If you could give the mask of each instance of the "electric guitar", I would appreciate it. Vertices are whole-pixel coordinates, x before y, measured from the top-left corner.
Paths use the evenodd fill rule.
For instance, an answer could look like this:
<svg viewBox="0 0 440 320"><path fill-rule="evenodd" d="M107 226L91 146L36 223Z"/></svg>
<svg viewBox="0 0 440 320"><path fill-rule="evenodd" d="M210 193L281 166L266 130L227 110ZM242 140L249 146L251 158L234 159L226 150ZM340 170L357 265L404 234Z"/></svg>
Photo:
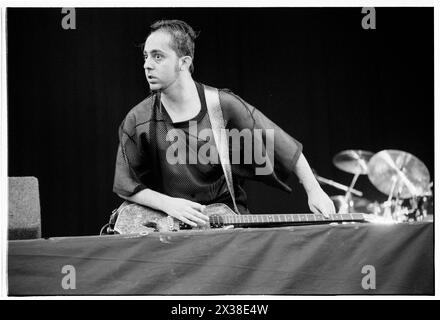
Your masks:
<svg viewBox="0 0 440 320"><path fill-rule="evenodd" d="M363 222L366 220L363 213L331 214L329 218L325 218L324 216L310 213L298 214L274 214L238 215L226 205L221 203L212 204L205 207L203 213L209 217L209 222L206 226L194 228L160 211L126 201L117 210L117 219L115 223L114 230L120 234L145 233L149 233L155 231L163 232L176 231L188 229L195 229L204 230L213 228L236 227L262 227L285 226L308 224L326 224L336 222Z"/></svg>

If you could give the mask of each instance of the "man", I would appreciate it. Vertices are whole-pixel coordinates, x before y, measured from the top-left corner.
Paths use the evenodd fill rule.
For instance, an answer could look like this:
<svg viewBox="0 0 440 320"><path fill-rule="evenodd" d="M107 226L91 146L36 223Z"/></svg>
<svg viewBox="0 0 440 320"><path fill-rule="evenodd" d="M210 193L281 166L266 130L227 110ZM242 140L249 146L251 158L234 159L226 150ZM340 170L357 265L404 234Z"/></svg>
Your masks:
<svg viewBox="0 0 440 320"><path fill-rule="evenodd" d="M207 163L203 160L196 163L176 163L169 160L170 148L173 143L167 134L174 130L179 130L187 141L194 138L192 125L197 125L196 145L187 149L189 153L199 154L202 145L214 142L199 138L200 131L211 127L203 86L192 79L195 33L189 25L180 20L167 20L154 23L144 45L144 64L145 74L152 94L129 112L119 128L120 143L117 156L115 177L113 190L123 199L159 210L194 227L206 224L210 220L203 213L204 206L213 203L224 203L232 207L233 202L220 163ZM232 164L233 182L237 207L241 214L248 213L246 195L242 187L244 178L255 179L287 191L291 190L285 183L292 172L296 174L307 192L309 207L312 212L326 216L335 212L334 204L323 191L316 180L306 159L302 153L302 145L278 127L256 109L228 90L219 90L220 103L227 129L235 129L239 131L273 130L273 163L269 164L273 169L269 174L261 175L255 174L256 162ZM253 135L253 141L258 139Z"/></svg>

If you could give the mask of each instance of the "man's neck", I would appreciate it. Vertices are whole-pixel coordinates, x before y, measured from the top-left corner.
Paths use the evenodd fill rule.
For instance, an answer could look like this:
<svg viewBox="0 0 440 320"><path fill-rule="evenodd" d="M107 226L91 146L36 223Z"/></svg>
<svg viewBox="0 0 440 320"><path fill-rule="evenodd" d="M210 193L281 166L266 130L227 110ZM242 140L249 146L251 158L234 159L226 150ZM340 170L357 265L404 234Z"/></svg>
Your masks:
<svg viewBox="0 0 440 320"><path fill-rule="evenodd" d="M165 89L161 93L161 100L165 106L173 111L178 113L182 112L187 104L193 102L195 98L198 98L197 89L196 85L190 74L180 77L171 85Z"/></svg>

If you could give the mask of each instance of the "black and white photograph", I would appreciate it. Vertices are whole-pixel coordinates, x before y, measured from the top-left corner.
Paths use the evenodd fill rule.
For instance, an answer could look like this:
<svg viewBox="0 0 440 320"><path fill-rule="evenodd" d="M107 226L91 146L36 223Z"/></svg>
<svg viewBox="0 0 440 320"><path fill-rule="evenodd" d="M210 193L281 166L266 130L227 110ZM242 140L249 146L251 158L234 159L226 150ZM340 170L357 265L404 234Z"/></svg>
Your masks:
<svg viewBox="0 0 440 320"><path fill-rule="evenodd" d="M434 211L434 6L337 6L245 7L235 6L147 7L140 7L3 7L4 113L2 135L6 134L7 182L6 296L10 297L111 296L146 297L246 297L275 296L279 298L358 296L410 296L431 297L435 296ZM214 308L194 307L176 303L167 314L209 318L225 311L227 315L265 315L268 306L257 300Z"/></svg>

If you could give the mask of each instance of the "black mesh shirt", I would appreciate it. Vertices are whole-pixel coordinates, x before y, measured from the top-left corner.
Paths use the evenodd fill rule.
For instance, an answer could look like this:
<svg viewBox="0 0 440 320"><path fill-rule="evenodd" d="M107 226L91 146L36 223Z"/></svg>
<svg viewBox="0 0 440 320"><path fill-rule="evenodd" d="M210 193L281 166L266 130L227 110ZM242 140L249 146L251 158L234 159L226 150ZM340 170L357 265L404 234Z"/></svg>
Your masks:
<svg viewBox="0 0 440 320"><path fill-rule="evenodd" d="M197 89L201 103L201 110L195 118L185 122L173 123L166 110L160 103L160 93L154 93L130 110L119 128L119 145L117 153L113 192L125 196L130 196L144 189L149 188L173 197L183 198L203 204L222 202L233 208L232 202L218 157L214 157L218 161L212 161L207 146L216 150L214 138L201 134L202 129L206 133L211 127L207 110L203 86L196 82ZM227 89L219 89L220 102L226 124L226 129L251 132L252 143L242 138L239 144L230 142L230 154L235 192L237 205L241 213L248 213L246 194L243 188L244 179L258 180L286 191L292 191L286 183L302 150L302 145L276 125L255 108ZM245 161L244 149L249 153L264 155L264 163L253 158ZM270 174L256 174L256 168L271 167ZM169 161L171 155L180 157L181 161ZM273 129L274 135L265 135L266 129ZM262 134L253 134L258 128ZM173 138L167 137L171 130ZM246 149L251 143L253 149ZM274 148L266 147L270 143ZM204 146L204 153L199 150Z"/></svg>

